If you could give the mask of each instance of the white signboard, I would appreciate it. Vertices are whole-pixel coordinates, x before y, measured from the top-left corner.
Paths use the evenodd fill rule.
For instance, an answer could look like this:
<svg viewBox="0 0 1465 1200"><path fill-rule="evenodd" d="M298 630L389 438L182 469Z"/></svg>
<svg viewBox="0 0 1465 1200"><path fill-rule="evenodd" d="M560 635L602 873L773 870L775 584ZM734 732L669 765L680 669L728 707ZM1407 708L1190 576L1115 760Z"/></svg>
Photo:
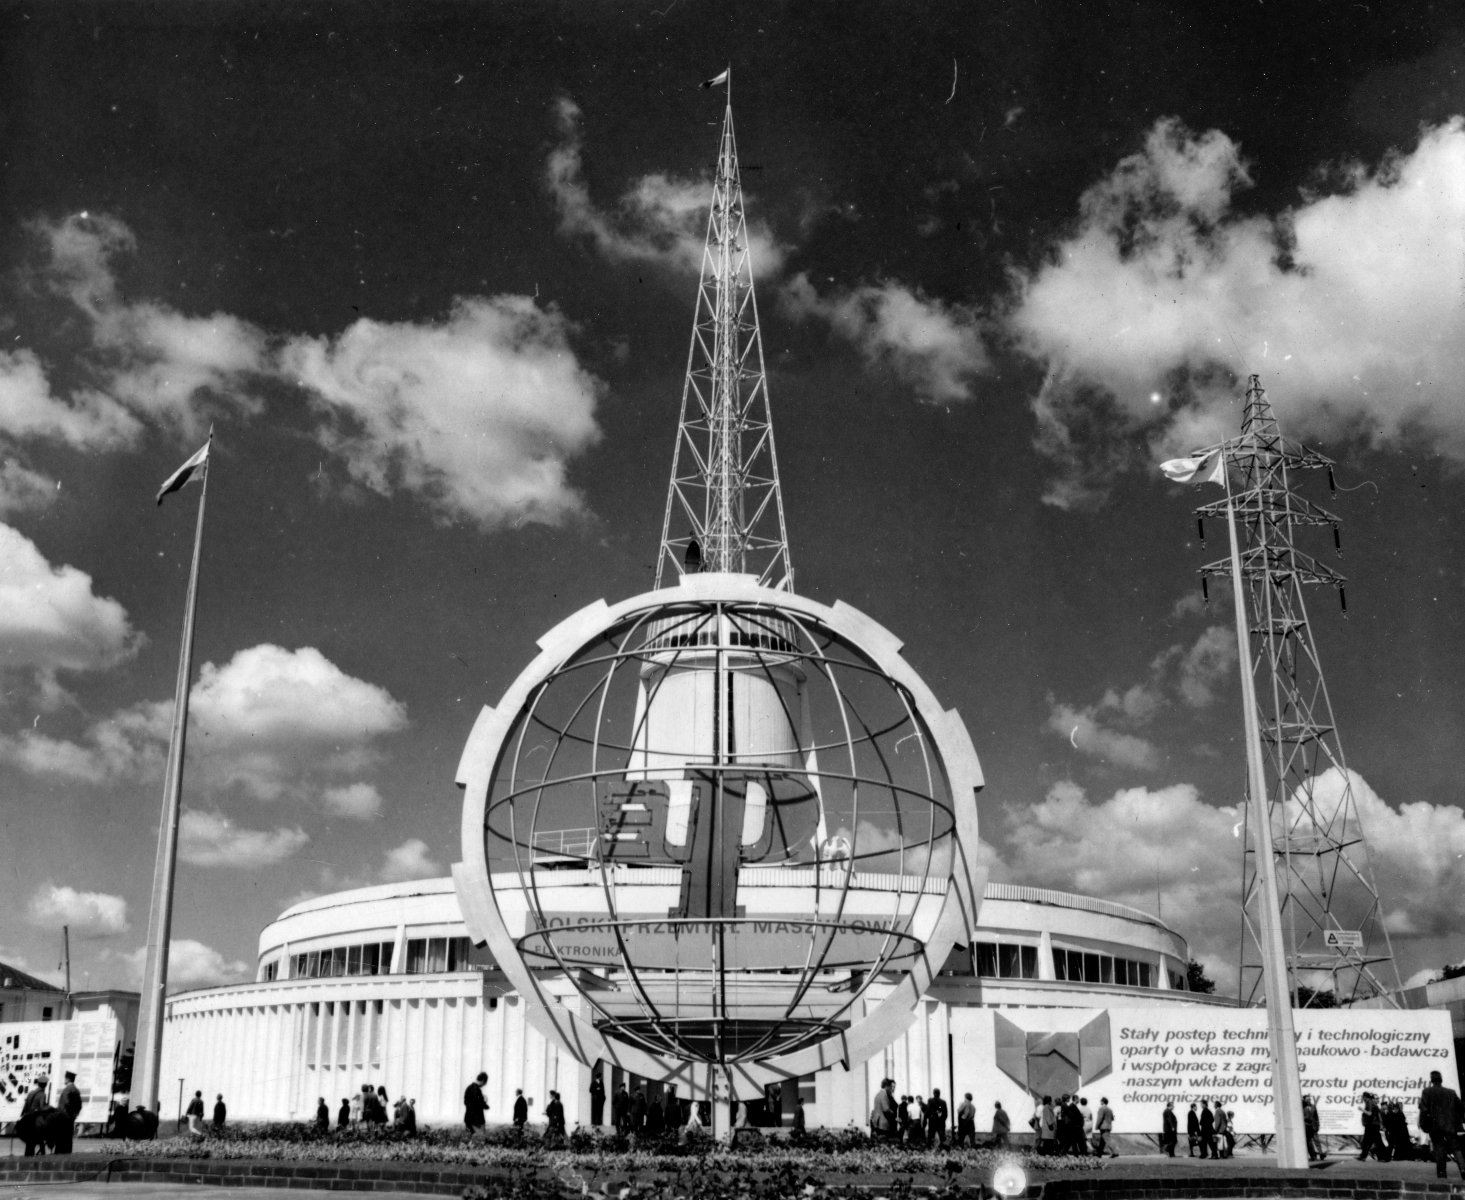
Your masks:
<svg viewBox="0 0 1465 1200"><path fill-rule="evenodd" d="M74 1071L83 1104L78 1122L104 1123L109 1115L112 1079L121 1032L118 1021L93 1019L43 1022L0 1023L0 1125L18 1120L26 1094L32 1089L38 1076L49 1077L48 1101L54 1105L64 1083L64 1071Z"/></svg>
<svg viewBox="0 0 1465 1200"><path fill-rule="evenodd" d="M1329 930L1325 932L1324 941L1325 945L1338 949L1361 949L1364 945L1362 930Z"/></svg>
<svg viewBox="0 0 1465 1200"><path fill-rule="evenodd" d="M1272 1079L1265 1010L1163 1005L1105 1010L1049 1009L957 1009L951 1015L955 1057L953 1073L957 1094L970 1090L979 1098L979 1130L994 1101L1000 1101L1020 1132L1042 1096L1077 1091L1093 1109L1107 1096L1120 1133L1159 1133L1165 1101L1172 1101L1183 1138L1190 1104L1206 1100L1233 1112L1238 1133L1274 1133ZM1361 1093L1402 1102L1411 1129L1416 1126L1418 1097L1432 1070L1440 1070L1447 1086L1459 1087L1450 1016L1443 1010L1300 1010L1295 1013L1302 1091L1315 1099L1323 1133L1360 1134Z"/></svg>

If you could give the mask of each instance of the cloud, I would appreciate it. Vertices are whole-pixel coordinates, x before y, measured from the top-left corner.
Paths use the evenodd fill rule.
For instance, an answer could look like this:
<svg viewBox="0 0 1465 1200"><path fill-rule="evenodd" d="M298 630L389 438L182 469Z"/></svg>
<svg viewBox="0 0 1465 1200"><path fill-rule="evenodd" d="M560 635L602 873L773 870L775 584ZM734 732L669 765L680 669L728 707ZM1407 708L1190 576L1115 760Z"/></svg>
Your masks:
<svg viewBox="0 0 1465 1200"><path fill-rule="evenodd" d="M567 463L600 439L593 411L604 384L580 367L569 344L570 323L554 309L542 310L526 296L460 299L444 322L433 325L395 324L358 320L337 338L294 338L282 349L282 371L306 389L325 422L316 433L321 444L341 458L354 481L385 497L404 490L420 496L443 522L466 518L487 531L527 520L554 525L584 510L582 498L567 482Z"/></svg>
<svg viewBox="0 0 1465 1200"><path fill-rule="evenodd" d="M1381 444L1422 443L1465 462L1465 402L1456 384L1465 366L1465 311L1460 304L1459 264L1465 253L1465 120L1426 129L1412 152L1392 152L1376 168L1352 163L1329 172L1295 207L1275 215L1236 215L1231 202L1252 178L1239 146L1218 129L1196 135L1172 117L1151 128L1142 147L1082 195L1076 224L1035 270L1018 272L1005 326L1018 347L1049 369L1035 404L1039 447L1061 467L1048 501L1067 507L1101 500L1113 471L1145 458L1125 448L1147 442L1155 459L1237 432L1237 381L1257 371L1283 411L1286 431L1296 436L1364 435Z"/></svg>
<svg viewBox="0 0 1465 1200"><path fill-rule="evenodd" d="M134 441L140 428L133 413L141 413L181 430L190 440L200 435L205 423L200 403L250 415L259 412L262 404L249 390L250 378L271 369L266 334L246 321L223 313L194 318L155 302L127 302L118 285L112 261L136 250L136 238L124 223L111 215L80 213L57 222L35 221L29 226L49 252L42 278L53 292L66 298L89 319L92 341L88 362L99 381L100 392L85 391L71 402L78 414L72 428L113 446Z"/></svg>
<svg viewBox="0 0 1465 1200"><path fill-rule="evenodd" d="M1361 775L1350 771L1347 776L1356 808L1356 825L1345 832L1361 834L1389 930L1393 938L1455 935L1465 921L1465 811L1453 804L1435 804L1428 801L1409 801L1394 807L1385 802ZM1323 814L1335 811L1344 792L1345 776L1335 767L1317 776L1313 786L1314 802ZM1359 847L1350 851L1358 866L1364 867Z"/></svg>
<svg viewBox="0 0 1465 1200"><path fill-rule="evenodd" d="M0 353L0 435L16 439L38 439L54 441L81 450L116 449L133 444L142 429L139 420L115 399L95 391L81 390L68 401L53 395L42 363L34 352L25 349Z"/></svg>
<svg viewBox="0 0 1465 1200"><path fill-rule="evenodd" d="M168 989L170 994L180 990L232 983L252 978L254 967L240 960L227 960L216 950L192 939L174 939L169 942ZM118 955L132 987L141 987L146 951L145 947L126 955Z"/></svg>
<svg viewBox="0 0 1465 1200"><path fill-rule="evenodd" d="M868 362L887 365L927 403L943 404L973 399L975 380L991 370L976 309L958 304L947 304L893 281L853 288L829 297L821 297L803 272L786 283L779 300L782 310L796 318L818 317L857 347Z"/></svg>
<svg viewBox="0 0 1465 1200"><path fill-rule="evenodd" d="M41 509L53 502L57 495L58 485L13 458L0 462L0 519L16 513Z"/></svg>
<svg viewBox="0 0 1465 1200"><path fill-rule="evenodd" d="M241 829L222 813L187 810L181 815L179 831L179 855L184 861L197 866L224 866L252 870L276 864L294 855L310 841L309 836L301 829L278 828L273 831Z"/></svg>
<svg viewBox="0 0 1465 1200"><path fill-rule="evenodd" d="M123 897L97 892L80 892L69 886L61 886L47 881L29 898L28 917L32 923L49 926L65 925L81 938L104 938L128 932L127 903Z"/></svg>
<svg viewBox="0 0 1465 1200"><path fill-rule="evenodd" d="M657 173L639 177L622 195L613 215L597 208L583 179L581 111L572 100L561 96L554 109L560 139L546 162L546 184L560 214L560 232L588 238L602 255L612 262L636 261L657 264L676 271L701 274L714 181L680 179ZM752 264L759 277L774 277L781 269L786 254L764 223L748 222L747 241Z"/></svg>
<svg viewBox="0 0 1465 1200"><path fill-rule="evenodd" d="M1240 919L1235 900L1240 894L1241 844L1233 832L1241 815L1236 807L1217 808L1204 802L1193 785L1182 783L1155 789L1140 787L1121 789L1106 800L1095 802L1075 782L1059 781L1038 804L1006 807L1007 849L1004 859L1011 877L1027 884L1101 897L1154 913L1157 893L1163 896L1163 919L1187 938L1193 956L1206 960L1210 976L1234 988Z"/></svg>
<svg viewBox="0 0 1465 1200"><path fill-rule="evenodd" d="M0 668L32 668L80 671L109 669L131 658L142 644L142 636L132 629L125 611L117 601L93 594L91 576L71 566L53 567L30 540L10 526L0 525Z"/></svg>
<svg viewBox="0 0 1465 1200"><path fill-rule="evenodd" d="M410 838L399 846L387 851L380 875L381 882L399 882L440 876L446 872L444 866L432 858L426 843L420 838Z"/></svg>
<svg viewBox="0 0 1465 1200"><path fill-rule="evenodd" d="M365 782L356 782L343 786L326 788L322 794L322 803L326 811L335 815L355 819L369 819L379 815L383 805L383 799L375 786Z"/></svg>
<svg viewBox="0 0 1465 1200"><path fill-rule="evenodd" d="M204 790L238 787L256 799L273 800L286 795L303 801L324 787L340 787L332 778L357 775L380 758L376 742L407 727L406 708L381 687L348 675L311 646L292 651L268 643L240 651L226 664L205 663L191 692L189 760L195 783ZM172 700L137 704L89 725L77 739L56 738L32 731L0 739L0 758L33 773L98 784L159 774L172 716ZM364 805L368 798L358 791L341 800Z"/></svg>
<svg viewBox="0 0 1465 1200"><path fill-rule="evenodd" d="M1116 766L1152 771L1160 766L1161 757L1156 745L1142 737L1109 728L1100 723L1099 714L1105 707L1102 703L1080 709L1061 703L1055 704L1046 723L1049 731L1068 736L1073 747L1081 753L1099 758Z"/></svg>
<svg viewBox="0 0 1465 1200"><path fill-rule="evenodd" d="M88 726L79 741L53 737L29 729L15 736L0 736L0 759L36 776L48 776L92 785L161 776L172 711L172 701L138 704Z"/></svg>
<svg viewBox="0 0 1465 1200"><path fill-rule="evenodd" d="M1155 744L1135 732L1149 725L1160 712L1175 709L1175 701L1191 710L1207 707L1216 699L1216 687L1234 671L1237 653L1234 635L1223 626L1208 626L1192 645L1174 644L1164 649L1152 660L1148 679L1121 692L1111 688L1096 703L1081 707L1066 703L1054 703L1045 728L1068 738L1074 749L1117 766L1154 771L1161 765L1161 755Z"/></svg>

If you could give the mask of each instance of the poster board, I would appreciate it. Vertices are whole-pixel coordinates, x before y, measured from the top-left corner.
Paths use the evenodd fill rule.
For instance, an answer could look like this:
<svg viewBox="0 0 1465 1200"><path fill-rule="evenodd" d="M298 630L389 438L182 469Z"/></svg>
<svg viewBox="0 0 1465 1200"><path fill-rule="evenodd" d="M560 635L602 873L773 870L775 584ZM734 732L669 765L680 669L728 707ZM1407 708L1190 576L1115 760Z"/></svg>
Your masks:
<svg viewBox="0 0 1465 1200"><path fill-rule="evenodd" d="M74 1071L83 1104L78 1123L102 1123L108 1120L114 1067L121 1037L121 1025L115 1020L90 1019L42 1022L20 1022L0 1024L0 1125L19 1119L24 1100L40 1075L49 1076L48 1102L54 1105L64 1083L64 1071Z"/></svg>
<svg viewBox="0 0 1465 1200"><path fill-rule="evenodd" d="M958 1009L951 1013L956 1089L989 1097L978 1109L978 1129L988 1128L992 1102L999 1101L1010 1112L1014 1130L1023 1131L1034 1108L1034 1096L1078 1090L1093 1111L1104 1096L1114 1111L1116 1133L1159 1133L1165 1101L1172 1101L1183 1138L1190 1104L1206 1099L1234 1113L1237 1133L1274 1133L1272 1084L1266 1014L1262 1009L1165 1005L1108 1009ZM1418 1098L1433 1069L1441 1072L1447 1087L1460 1087L1449 1012L1442 1010L1353 1010L1299 1010L1295 1014L1302 1091L1317 1104L1322 1133L1359 1135L1362 1092L1402 1103L1411 1131L1417 1129Z"/></svg>

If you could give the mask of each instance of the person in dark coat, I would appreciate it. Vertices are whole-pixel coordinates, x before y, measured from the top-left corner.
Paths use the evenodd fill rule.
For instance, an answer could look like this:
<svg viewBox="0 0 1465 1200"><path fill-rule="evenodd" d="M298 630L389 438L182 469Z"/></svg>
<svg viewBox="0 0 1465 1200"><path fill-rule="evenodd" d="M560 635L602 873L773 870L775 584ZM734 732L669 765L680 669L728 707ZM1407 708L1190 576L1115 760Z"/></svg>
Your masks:
<svg viewBox="0 0 1465 1200"><path fill-rule="evenodd" d="M1462 1105L1460 1096L1452 1089L1444 1087L1440 1071L1431 1071L1430 1084L1421 1093L1419 1104L1419 1127L1422 1134L1430 1138L1437 1177L1443 1179L1447 1177L1447 1162L1452 1158L1462 1175L1465 1179L1465 1154L1460 1145L1457 1132L1462 1122Z"/></svg>
<svg viewBox="0 0 1465 1200"><path fill-rule="evenodd" d="M1363 1105L1360 1115L1363 1133L1358 1161L1365 1161L1371 1153L1378 1161L1386 1161L1382 1139L1382 1115L1372 1092L1363 1092Z"/></svg>
<svg viewBox="0 0 1465 1200"><path fill-rule="evenodd" d="M660 1136L664 1127L664 1109L661 1104L654 1102L649 1102L644 1119L644 1131L648 1137L654 1138Z"/></svg>
<svg viewBox="0 0 1465 1200"><path fill-rule="evenodd" d="M566 1128L564 1110L559 1093L552 1089L549 1093L550 1098L545 1110L546 1126L544 1142L547 1146L558 1147L564 1144Z"/></svg>
<svg viewBox="0 0 1465 1200"><path fill-rule="evenodd" d="M487 1072L480 1072L474 1081L465 1087L464 1100L464 1125L471 1134L481 1134L486 1129L485 1114L489 1107L482 1090L488 1079Z"/></svg>
<svg viewBox="0 0 1465 1200"><path fill-rule="evenodd" d="M515 1129L522 1132L527 1123L528 1113L528 1104L521 1089L516 1089L512 1113L512 1123Z"/></svg>
<svg viewBox="0 0 1465 1200"><path fill-rule="evenodd" d="M590 1122L592 1126L599 1126L603 1124L605 1101L605 1088L599 1071L593 1073L589 1086L590 1106Z"/></svg>
<svg viewBox="0 0 1465 1200"><path fill-rule="evenodd" d="M624 1134L630 1131L630 1120L631 1100L625 1083L623 1081L612 1099L612 1113L614 1126L618 1132Z"/></svg>
<svg viewBox="0 0 1465 1200"><path fill-rule="evenodd" d="M212 1119L213 1132L220 1135L225 1129L227 1110L222 1094L216 1094L216 1101L213 1108Z"/></svg>
<svg viewBox="0 0 1465 1200"><path fill-rule="evenodd" d="M1385 1103L1383 1120L1385 1137L1388 1143L1391 1158L1396 1161L1409 1161L1415 1157L1413 1142L1408 1130L1407 1121L1400 1103L1396 1101Z"/></svg>
<svg viewBox="0 0 1465 1200"><path fill-rule="evenodd" d="M1200 1124L1195 1103L1191 1102L1187 1116L1187 1128L1189 1147L1189 1157L1195 1157L1197 1147L1200 1141Z"/></svg>
<svg viewBox="0 0 1465 1200"><path fill-rule="evenodd" d="M630 1133L637 1134L643 1131L647 1106L644 1088L638 1087L632 1096L630 1104Z"/></svg>
<svg viewBox="0 0 1465 1200"><path fill-rule="evenodd" d="M24 1157L36 1156L44 1153L44 1142L35 1140L32 1135L36 1119L48 1108L47 1095L49 1084L49 1077L41 1074L36 1080L33 1089L26 1095L17 1127L24 1141Z"/></svg>
<svg viewBox="0 0 1465 1200"><path fill-rule="evenodd" d="M793 1115L792 1132L796 1134L804 1134L806 1130L806 1120L803 1097L799 1096L796 1100L795 1110Z"/></svg>
<svg viewBox="0 0 1465 1200"><path fill-rule="evenodd" d="M315 1125L316 1131L321 1133L328 1132L330 1127L330 1112L324 1097L319 1097L315 1117Z"/></svg>
<svg viewBox="0 0 1465 1200"><path fill-rule="evenodd" d="M992 1122L993 1148L1007 1148L1010 1143L1011 1120L1008 1113L1002 1106L1000 1101L995 1101Z"/></svg>
<svg viewBox="0 0 1465 1200"><path fill-rule="evenodd" d="M1319 1142L1320 1118L1315 1103L1310 1095L1304 1095L1302 1105L1306 1142L1310 1161L1321 1161L1326 1157Z"/></svg>
<svg viewBox="0 0 1465 1200"><path fill-rule="evenodd" d="M1214 1116L1207 1101L1202 1100L1199 1121L1200 1139L1199 1137L1200 1150L1199 1157L1203 1159L1216 1156L1215 1131L1215 1123Z"/></svg>
<svg viewBox="0 0 1465 1200"><path fill-rule="evenodd" d="M343 1130L348 1128L350 1123L350 1103L349 1098L343 1098L337 1116L337 1126L338 1130Z"/></svg>
<svg viewBox="0 0 1465 1200"><path fill-rule="evenodd" d="M663 1108L663 1127L669 1131L674 1131L680 1128L683 1123L682 1105L676 1091L676 1085L669 1085L665 1094Z"/></svg>
<svg viewBox="0 0 1465 1200"><path fill-rule="evenodd" d="M939 1148L944 1147L949 1111L947 1103L941 1096L940 1088L932 1090L932 1096L926 1107L925 1118L926 1131L928 1142Z"/></svg>
<svg viewBox="0 0 1465 1200"><path fill-rule="evenodd" d="M1162 1129L1160 1143L1162 1150L1170 1157L1176 1157L1176 1147L1178 1140L1178 1122L1173 1107L1173 1102L1167 1101L1162 1114Z"/></svg>

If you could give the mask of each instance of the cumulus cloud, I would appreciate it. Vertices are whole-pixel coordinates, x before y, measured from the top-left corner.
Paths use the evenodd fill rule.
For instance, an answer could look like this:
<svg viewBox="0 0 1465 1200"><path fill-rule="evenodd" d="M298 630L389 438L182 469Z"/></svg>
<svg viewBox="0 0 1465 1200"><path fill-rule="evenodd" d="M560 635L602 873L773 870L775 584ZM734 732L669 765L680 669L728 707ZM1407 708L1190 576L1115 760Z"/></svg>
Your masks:
<svg viewBox="0 0 1465 1200"><path fill-rule="evenodd" d="M440 876L446 872L444 866L433 858L425 841L418 838L409 838L400 845L387 851L380 875L381 882L398 882Z"/></svg>
<svg viewBox="0 0 1465 1200"><path fill-rule="evenodd" d="M1209 975L1234 987L1240 918L1236 905L1240 892L1241 846L1235 831L1241 815L1236 807L1219 808L1205 803L1194 786L1182 783L1156 789L1141 787L1121 789L1106 800L1093 801L1077 783L1060 780L1037 804L1006 808L1007 851L1003 858L1012 877L1024 883L1102 897L1154 913L1157 893L1163 896L1163 919L1187 937L1193 955L1206 961Z"/></svg>
<svg viewBox="0 0 1465 1200"><path fill-rule="evenodd" d="M135 414L139 413L181 430L190 439L199 435L205 423L201 405L222 406L234 412L257 413L262 404L249 388L250 376L268 371L271 366L266 334L246 321L223 313L192 317L156 302L130 302L123 296L114 271L113 260L136 249L136 239L125 224L111 215L82 213L55 222L35 221L30 225L49 253L43 276L50 289L70 301L90 322L92 342L89 364L99 380L98 390L83 392L69 403L71 441L83 436L111 447L135 440L140 427ZM56 404L41 410L41 415L56 420Z"/></svg>
<svg viewBox="0 0 1465 1200"><path fill-rule="evenodd" d="M115 600L94 595L91 576L71 566L53 567L30 540L10 526L0 525L0 668L31 668L78 671L109 669L132 657L142 643L141 635L132 629L124 608Z"/></svg>
<svg viewBox="0 0 1465 1200"><path fill-rule="evenodd" d="M858 348L868 362L887 365L926 402L942 404L973 399L975 380L990 369L977 310L960 304L947 304L891 280L877 285L865 285L826 297L820 296L803 272L786 283L779 300L783 311L796 318L818 317Z"/></svg>
<svg viewBox="0 0 1465 1200"><path fill-rule="evenodd" d="M347 785L326 788L322 794L322 802L326 811L334 815L355 819L369 819L378 816L383 806L383 800L375 785L363 782L356 782Z"/></svg>
<svg viewBox="0 0 1465 1200"><path fill-rule="evenodd" d="M674 270L701 273L713 182L710 178L690 180L654 173L635 180L622 195L613 213L597 207L583 178L583 144L580 126L582 112L573 101L563 96L556 102L555 113L560 138L546 164L546 184L559 212L561 233L588 238L602 255L614 262L636 261L657 264ZM753 267L760 277L770 277L780 270L786 253L764 223L756 221L748 223L747 242Z"/></svg>
<svg viewBox="0 0 1465 1200"><path fill-rule="evenodd" d="M239 788L257 799L272 800L285 796L304 800L326 788L347 787L347 795L334 797L337 804L367 805L371 797L335 780L356 775L379 759L378 741L407 727L406 708L380 686L347 675L311 646L292 650L264 644L240 651L226 664L205 663L191 694L189 755L195 780L205 789ZM172 713L172 701L139 703L92 724L76 739L55 738L33 730L0 739L0 758L32 773L97 784L160 774Z"/></svg>
<svg viewBox="0 0 1465 1200"><path fill-rule="evenodd" d="M1216 688L1234 670L1237 652L1234 635L1223 626L1209 626L1188 646L1180 642L1164 649L1151 661L1148 679L1121 692L1111 688L1096 702L1082 707L1055 701L1046 724L1048 731L1066 736L1075 750L1118 766L1142 770L1156 770L1163 760L1156 745L1137 732L1149 725L1160 711L1174 707L1173 700L1190 709L1206 708L1216 699Z"/></svg>
<svg viewBox="0 0 1465 1200"><path fill-rule="evenodd" d="M79 891L71 887L46 882L31 896L28 906L28 917L32 923L53 927L66 924L72 932L83 938L104 938L128 932L127 904L124 898L104 893Z"/></svg>
<svg viewBox="0 0 1465 1200"><path fill-rule="evenodd" d="M309 842L309 836L299 827L292 829L281 827L271 831L243 829L222 813L188 810L181 815L179 830L179 855L185 862L200 866L224 866L246 869L257 869L275 864L293 856Z"/></svg>
<svg viewBox="0 0 1465 1200"><path fill-rule="evenodd" d="M1317 776L1313 786L1314 802L1323 813L1336 811L1346 786L1350 787L1356 808L1356 827L1346 831L1361 833L1390 934L1395 937L1454 935L1465 922L1465 811L1453 804L1435 804L1428 801L1407 801L1395 807L1385 802L1361 775L1333 768ZM1361 846L1349 850L1360 870L1365 866Z"/></svg>
<svg viewBox="0 0 1465 1200"><path fill-rule="evenodd" d="M1155 458L1236 433L1238 380L1260 372L1288 432L1298 437L1361 433L1383 444L1420 439L1446 455L1465 462L1465 403L1456 384L1465 366L1465 311L1460 304L1459 264L1465 252L1465 123L1460 118L1425 131L1413 151L1392 153L1375 167L1352 163L1328 173L1295 207L1275 215L1237 215L1231 202L1252 180L1239 146L1218 129L1196 135L1172 117L1153 126L1142 147L1082 195L1076 224L1036 270L1018 273L1006 325L1017 346L1049 369L1034 406L1039 424L1038 446L1061 466L1049 502L1071 507L1103 496L1105 476L1134 457L1125 447L1147 442Z"/></svg>
<svg viewBox="0 0 1465 1200"><path fill-rule="evenodd" d="M11 438L51 440L79 449L116 449L133 443L142 428L139 420L114 398L94 391L83 390L66 400L53 394L42 363L32 351L23 349L11 352L0 352L0 434Z"/></svg>
<svg viewBox="0 0 1465 1200"><path fill-rule="evenodd" d="M254 972L251 965L240 960L228 960L216 950L193 939L174 939L169 942L168 988L169 994L181 990L238 982L252 977ZM145 946L130 954L118 956L133 988L141 986L146 956Z"/></svg>
<svg viewBox="0 0 1465 1200"><path fill-rule="evenodd" d="M525 520L555 525L583 509L582 498L567 480L567 463L601 437L593 412L603 385L579 365L567 339L572 326L558 311L541 309L528 297L461 298L445 320L435 325L392 324L360 319L337 338L294 338L282 349L282 370L307 390L325 422L316 433L322 445L341 458L354 481L386 497L402 490L420 495L442 520L469 519L486 530Z"/></svg>
<svg viewBox="0 0 1465 1200"><path fill-rule="evenodd" d="M13 736L0 736L0 759L32 774L96 785L130 779L155 778L162 775L172 709L172 702L141 703L92 723L77 740L53 737L30 729Z"/></svg>

